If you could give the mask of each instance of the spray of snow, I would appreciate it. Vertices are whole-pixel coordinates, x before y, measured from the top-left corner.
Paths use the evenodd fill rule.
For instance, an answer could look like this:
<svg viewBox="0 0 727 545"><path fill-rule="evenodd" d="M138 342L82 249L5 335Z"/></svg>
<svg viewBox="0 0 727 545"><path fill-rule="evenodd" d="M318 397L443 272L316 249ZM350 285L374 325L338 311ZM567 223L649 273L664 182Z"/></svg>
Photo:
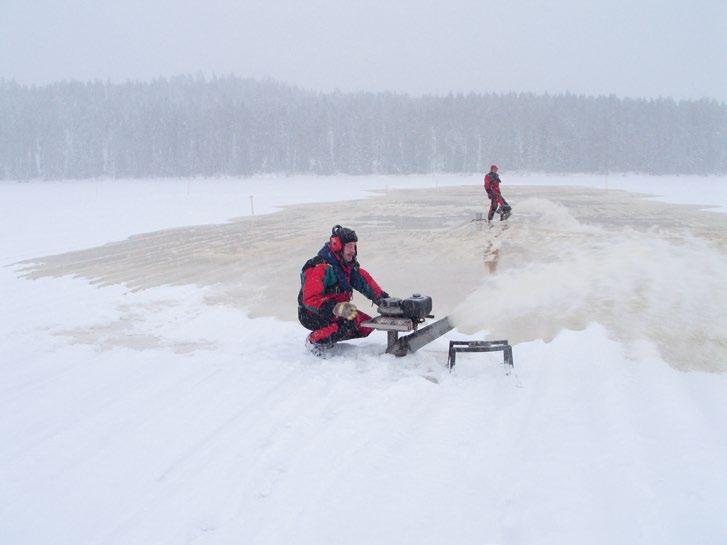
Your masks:
<svg viewBox="0 0 727 545"><path fill-rule="evenodd" d="M487 277L482 285L454 310L453 319L459 329L468 333L486 329L490 337L507 337L514 342L536 339L551 340L562 329L584 330L590 322L602 323L616 339L628 341L646 339L655 343L666 360L682 369L727 370L727 312L727 258L713 242L685 234L666 233L656 228L641 233L629 228L610 230L578 222L563 206L541 199L529 199L517 209L522 215L533 214L528 229L546 229L557 232L556 241L550 243L549 250L536 261ZM497 234L506 252L508 236L515 227Z"/></svg>

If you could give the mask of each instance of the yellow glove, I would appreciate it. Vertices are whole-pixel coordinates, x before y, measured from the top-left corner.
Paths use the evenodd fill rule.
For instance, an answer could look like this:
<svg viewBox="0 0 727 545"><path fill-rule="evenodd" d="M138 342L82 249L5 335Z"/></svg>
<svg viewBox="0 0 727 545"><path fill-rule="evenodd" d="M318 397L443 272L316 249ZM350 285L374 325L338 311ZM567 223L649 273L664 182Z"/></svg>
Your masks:
<svg viewBox="0 0 727 545"><path fill-rule="evenodd" d="M353 320L356 316L358 311L356 306L349 302L341 302L336 304L333 308L333 313L335 316L343 318L347 320Z"/></svg>

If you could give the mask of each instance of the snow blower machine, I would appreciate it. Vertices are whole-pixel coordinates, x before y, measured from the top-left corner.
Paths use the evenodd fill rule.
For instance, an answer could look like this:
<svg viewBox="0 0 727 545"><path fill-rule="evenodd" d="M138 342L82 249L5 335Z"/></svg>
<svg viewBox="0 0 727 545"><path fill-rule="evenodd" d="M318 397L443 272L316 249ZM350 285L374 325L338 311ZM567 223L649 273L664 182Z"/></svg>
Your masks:
<svg viewBox="0 0 727 545"><path fill-rule="evenodd" d="M366 322L362 323L363 326L388 332L388 340L386 352L401 357L414 352L423 346L450 331L454 327L447 316L421 329L417 328L428 318L433 318L431 297L419 294L413 294L412 296L404 299L392 297L384 298L380 301L377 309L379 315ZM403 337L399 338L399 333L414 332Z"/></svg>
<svg viewBox="0 0 727 545"><path fill-rule="evenodd" d="M367 321L362 323L363 326L387 332L388 338L386 353L401 357L414 352L455 328L448 316L419 329L419 325L423 324L427 318L435 318L432 314L432 301L431 297L415 293L410 297L403 299L393 297L383 298L379 303L377 309L379 315ZM448 366L451 371L454 367L456 352L485 352L502 351L504 355L504 364L511 370L514 364L512 353L512 349L507 340L497 341L450 341L449 346ZM399 338L400 333L413 332L405 336Z"/></svg>

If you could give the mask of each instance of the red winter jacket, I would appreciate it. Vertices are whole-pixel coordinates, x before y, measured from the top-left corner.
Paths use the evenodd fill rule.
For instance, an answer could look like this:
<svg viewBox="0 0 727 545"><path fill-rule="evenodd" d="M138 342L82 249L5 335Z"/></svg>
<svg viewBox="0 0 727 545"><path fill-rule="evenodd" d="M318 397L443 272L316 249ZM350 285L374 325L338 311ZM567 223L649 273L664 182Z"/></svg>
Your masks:
<svg viewBox="0 0 727 545"><path fill-rule="evenodd" d="M384 296L384 292L367 271L361 268L356 260L350 264L343 263L330 249L330 245L326 244L321 250L318 255L307 262L301 272L301 289L298 296L298 304L307 311L324 316L332 316L332 308L338 302L350 301L352 297L352 290L355 289L371 300L375 301Z"/></svg>
<svg viewBox="0 0 727 545"><path fill-rule="evenodd" d="M490 199L496 200L497 204L500 205L504 204L501 194L499 184L500 186L500 178L496 173L490 172L485 176L484 181L484 187L487 194Z"/></svg>

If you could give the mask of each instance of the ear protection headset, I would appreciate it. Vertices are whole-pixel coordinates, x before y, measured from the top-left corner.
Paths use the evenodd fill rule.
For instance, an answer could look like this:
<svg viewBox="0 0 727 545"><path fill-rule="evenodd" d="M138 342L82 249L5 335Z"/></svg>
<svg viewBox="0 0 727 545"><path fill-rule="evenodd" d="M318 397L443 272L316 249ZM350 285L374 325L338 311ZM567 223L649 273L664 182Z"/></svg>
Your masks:
<svg viewBox="0 0 727 545"><path fill-rule="evenodd" d="M341 252L346 242L357 242L357 237L355 231L336 224L332 229L332 233L330 239L330 247L333 252L336 253Z"/></svg>
<svg viewBox="0 0 727 545"><path fill-rule="evenodd" d="M343 244L341 240L340 235L341 225L335 225L332 229L332 234L330 238L330 246L332 252L337 253L341 251L343 247Z"/></svg>

